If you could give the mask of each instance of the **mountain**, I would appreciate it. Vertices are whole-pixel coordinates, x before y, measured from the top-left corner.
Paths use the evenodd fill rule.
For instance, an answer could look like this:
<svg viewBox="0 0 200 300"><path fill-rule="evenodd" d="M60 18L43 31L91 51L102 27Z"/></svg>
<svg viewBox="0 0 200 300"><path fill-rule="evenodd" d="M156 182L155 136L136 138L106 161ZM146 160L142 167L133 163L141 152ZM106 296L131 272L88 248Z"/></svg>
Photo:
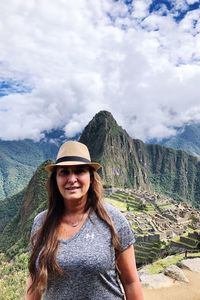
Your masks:
<svg viewBox="0 0 200 300"><path fill-rule="evenodd" d="M106 185L129 187L147 189L153 189L167 194L178 199L188 199L195 203L198 196L198 180L195 178L198 171L198 161L187 155L162 145L150 144L145 144L141 141L137 139L132 139L123 128L118 125L111 114L105 110L97 113L81 134L80 140L88 145L91 155L105 167L100 171ZM62 130L53 130L50 132L45 132L44 137L41 141L35 142L31 140L13 141L0 141L0 201L13 196L24 189L33 175L38 166L47 159L55 159L56 154L61 143L66 139ZM172 147L184 147L197 154L198 146L200 147L200 142L198 138L198 133L200 130L200 125L188 125L183 132L180 132L176 139L163 141L163 143ZM189 173L186 169L182 168L181 165L188 165ZM181 166L181 172L176 170ZM181 186L184 182L183 190ZM193 149L196 144L196 150ZM73 138L78 139L78 136Z"/></svg>
<svg viewBox="0 0 200 300"><path fill-rule="evenodd" d="M26 186L36 170L39 165L43 162L48 159L55 159L59 146L66 138L64 136L64 132L60 130L52 130L54 131L44 133L44 137L41 141L37 142L28 139L19 141L4 141L0 140L0 202L5 198L11 197L19 192Z"/></svg>
<svg viewBox="0 0 200 300"><path fill-rule="evenodd" d="M145 146L143 142L139 140L133 141L126 131L120 127L109 112L105 111L97 113L91 121L85 128L80 137L80 141L87 145L93 159L101 163L103 167L101 173L105 184L115 186L142 188L148 189L149 183L147 176L147 170L145 166L146 161L146 157L143 150Z"/></svg>
<svg viewBox="0 0 200 300"><path fill-rule="evenodd" d="M192 155L196 156L200 158L200 124L189 124L191 125L186 125L185 127L178 129L177 133L175 136L159 141L159 142L155 140L151 143L156 143L169 147L176 149L183 150Z"/></svg>
<svg viewBox="0 0 200 300"><path fill-rule="evenodd" d="M11 258L20 251L22 252L27 251L27 246L29 242L30 236L30 232L34 217L42 210L46 209L47 205L47 194L46 189L47 173L44 168L49 161L47 161L40 165L31 179L26 189L17 194L9 199L8 205L11 210L10 214L8 214L8 210L5 209L4 214L4 218L2 218L2 225L0 229L0 252L6 252ZM17 208L15 205L15 200L19 205ZM2 210L2 205L0 205L0 214Z"/></svg>
<svg viewBox="0 0 200 300"><path fill-rule="evenodd" d="M200 162L197 158L183 151L165 147L160 145L146 144L137 139L132 139L125 130L120 127L109 112L105 111L97 113L85 128L79 140L86 144L90 151L92 158L102 164L103 168L101 172L105 185L128 187L139 189L154 190L165 194L178 200L191 202L195 206L200 207L199 195L200 193Z"/></svg>

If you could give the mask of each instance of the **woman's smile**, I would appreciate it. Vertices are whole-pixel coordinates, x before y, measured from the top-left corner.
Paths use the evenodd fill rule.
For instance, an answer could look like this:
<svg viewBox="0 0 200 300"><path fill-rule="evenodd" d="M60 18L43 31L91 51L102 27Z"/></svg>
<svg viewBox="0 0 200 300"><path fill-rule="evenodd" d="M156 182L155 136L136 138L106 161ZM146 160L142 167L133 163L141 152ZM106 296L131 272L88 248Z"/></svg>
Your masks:
<svg viewBox="0 0 200 300"><path fill-rule="evenodd" d="M76 192L82 187L65 187L65 190L71 192L71 193Z"/></svg>
<svg viewBox="0 0 200 300"><path fill-rule="evenodd" d="M75 190L81 188L79 187L65 187L65 189L70 190Z"/></svg>

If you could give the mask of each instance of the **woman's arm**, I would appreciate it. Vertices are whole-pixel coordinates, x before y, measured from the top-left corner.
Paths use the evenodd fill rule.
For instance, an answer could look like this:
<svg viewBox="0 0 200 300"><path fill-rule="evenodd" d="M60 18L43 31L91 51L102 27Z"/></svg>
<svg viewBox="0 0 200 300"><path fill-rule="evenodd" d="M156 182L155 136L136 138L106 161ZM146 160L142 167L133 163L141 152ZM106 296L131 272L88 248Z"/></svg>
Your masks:
<svg viewBox="0 0 200 300"><path fill-rule="evenodd" d="M127 300L144 300L141 286L137 271L135 259L134 249L132 245L127 248L127 249L120 253L117 259L117 267L118 265L120 279L124 289L126 297Z"/></svg>
<svg viewBox="0 0 200 300"><path fill-rule="evenodd" d="M29 287L31 286L32 280L30 276L29 276L27 280L27 288L24 300L41 300L41 295L38 290L35 290L35 291L31 293L32 292L28 292Z"/></svg>

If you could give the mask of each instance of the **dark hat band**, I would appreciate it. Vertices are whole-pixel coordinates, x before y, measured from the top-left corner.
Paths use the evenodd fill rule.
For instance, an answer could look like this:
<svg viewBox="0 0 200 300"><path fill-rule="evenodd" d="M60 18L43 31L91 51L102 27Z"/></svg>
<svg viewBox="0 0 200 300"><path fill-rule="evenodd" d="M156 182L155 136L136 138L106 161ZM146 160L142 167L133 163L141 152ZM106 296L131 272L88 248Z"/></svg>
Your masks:
<svg viewBox="0 0 200 300"><path fill-rule="evenodd" d="M60 162L75 161L89 163L91 163L91 161L82 157L76 156L66 156L62 157L56 160L56 164L60 163Z"/></svg>

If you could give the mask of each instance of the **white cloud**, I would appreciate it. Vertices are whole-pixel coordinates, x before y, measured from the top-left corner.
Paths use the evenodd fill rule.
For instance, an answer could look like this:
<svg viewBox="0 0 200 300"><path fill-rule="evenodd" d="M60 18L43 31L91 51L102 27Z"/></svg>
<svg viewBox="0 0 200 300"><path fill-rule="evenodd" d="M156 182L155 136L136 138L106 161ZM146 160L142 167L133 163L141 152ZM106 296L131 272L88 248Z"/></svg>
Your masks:
<svg viewBox="0 0 200 300"><path fill-rule="evenodd" d="M194 4L199 2L199 0L186 0L187 4L190 5Z"/></svg>
<svg viewBox="0 0 200 300"><path fill-rule="evenodd" d="M200 10L189 11L181 22L176 23L173 18L174 12L170 12L164 17L159 12L149 13L148 9L152 2L147 0L134 1L133 11L129 13L126 5L121 1L104 0L95 2L91 0L59 0L51 2L44 0L31 0L27 1L15 0L0 3L0 9L5 12L0 21L0 63L1 67L0 79L22 81L25 86L31 87L31 92L27 94L12 94L0 98L0 138L5 139L41 138L41 132L52 128L63 127L67 136L73 136L81 131L98 111L104 109L109 110L131 136L145 140L154 137L161 138L175 133L174 126L180 126L187 122L200 121L200 109L198 83L200 79L200 52L199 22ZM176 6L183 10L187 2L177 1Z"/></svg>
<svg viewBox="0 0 200 300"><path fill-rule="evenodd" d="M142 1L138 0L134 0L136 1L133 1L133 5L134 11L133 9L133 14L135 18L142 18L146 17L149 13L148 11L149 5L150 5L152 1L150 0L146 0Z"/></svg>

